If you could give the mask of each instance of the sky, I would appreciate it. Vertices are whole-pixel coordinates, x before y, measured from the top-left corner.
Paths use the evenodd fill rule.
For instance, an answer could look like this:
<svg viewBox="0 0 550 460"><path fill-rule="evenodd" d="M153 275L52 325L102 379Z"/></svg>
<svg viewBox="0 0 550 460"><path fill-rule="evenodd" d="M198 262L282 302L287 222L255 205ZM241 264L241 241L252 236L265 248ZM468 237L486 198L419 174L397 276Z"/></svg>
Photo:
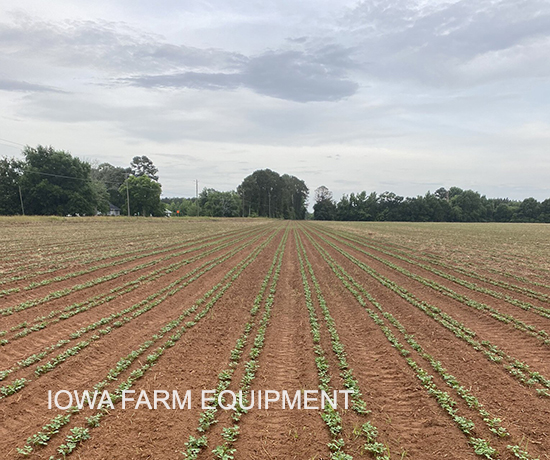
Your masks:
<svg viewBox="0 0 550 460"><path fill-rule="evenodd" d="M194 196L196 186L230 191L255 170L267 168L299 177L310 187L310 207L317 187L326 185L337 199L351 192L391 191L403 196L422 195L443 186L475 190L489 197L550 198L550 0L369 0L360 2L344 0L196 0L120 1L4 0L0 9L0 155L20 157L22 146L50 145L97 165L104 162L126 167L135 155L147 155L158 168L164 196Z"/></svg>

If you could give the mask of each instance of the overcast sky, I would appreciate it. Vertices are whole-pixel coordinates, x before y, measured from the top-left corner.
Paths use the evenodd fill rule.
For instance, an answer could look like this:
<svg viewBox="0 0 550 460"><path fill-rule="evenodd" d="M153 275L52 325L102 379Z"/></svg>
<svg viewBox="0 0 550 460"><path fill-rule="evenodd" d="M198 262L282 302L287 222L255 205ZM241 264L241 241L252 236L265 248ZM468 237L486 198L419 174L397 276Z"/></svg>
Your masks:
<svg viewBox="0 0 550 460"><path fill-rule="evenodd" d="M338 199L341 194L366 190L412 196L454 185L477 190L488 197L505 196L516 199L532 196L540 200L550 197L550 0L371 0L360 2L341 0L214 0L210 1L160 0L78 1L2 0L0 16L0 155L18 156L22 145L50 145L96 164L104 162L127 167L134 155L148 155L158 167L164 196L193 196L195 178L199 185L224 190L234 189L245 176L263 167L294 175L306 181L312 198L316 187L326 185Z"/></svg>

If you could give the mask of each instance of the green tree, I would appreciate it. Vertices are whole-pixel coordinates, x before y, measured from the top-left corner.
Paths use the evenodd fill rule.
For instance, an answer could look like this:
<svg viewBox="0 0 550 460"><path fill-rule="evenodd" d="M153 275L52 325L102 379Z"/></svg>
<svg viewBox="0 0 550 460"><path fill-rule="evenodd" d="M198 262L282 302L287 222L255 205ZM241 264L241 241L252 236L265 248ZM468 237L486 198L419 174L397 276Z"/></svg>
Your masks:
<svg viewBox="0 0 550 460"><path fill-rule="evenodd" d="M285 174L281 177L283 184L283 207L282 212L285 219L301 220L305 219L307 210L306 206L309 193L309 190L304 181L301 180L294 176Z"/></svg>
<svg viewBox="0 0 550 460"><path fill-rule="evenodd" d="M92 180L91 185L94 194L96 198L96 210L103 214L107 214L110 209L110 195L108 190L104 183L96 180Z"/></svg>
<svg viewBox="0 0 550 460"><path fill-rule="evenodd" d="M17 160L12 158L2 157L0 160L0 215L8 215L21 214L22 212L20 201L19 188L19 184L23 166L23 162Z"/></svg>
<svg viewBox="0 0 550 460"><path fill-rule="evenodd" d="M199 197L199 201L202 215L214 217L238 217L241 212L240 205L241 201L238 194L235 191L223 192L205 188L201 193Z"/></svg>
<svg viewBox="0 0 550 460"><path fill-rule="evenodd" d="M451 203L454 213L455 220L465 222L475 222L484 221L486 217L486 209L483 203L482 198L478 193L471 190L462 191L455 187L450 188L450 195L452 194ZM451 193L455 189L461 191L456 193Z"/></svg>
<svg viewBox="0 0 550 460"><path fill-rule="evenodd" d="M25 147L23 151L26 161L21 183L26 214L45 215L92 215L96 213L99 198L91 180L91 164L71 156L68 152L38 145L37 148Z"/></svg>
<svg viewBox="0 0 550 460"><path fill-rule="evenodd" d="M385 192L380 195L378 200L379 206L378 216L377 216L376 220L385 221L390 221L401 220L399 210L404 198L401 196L399 196L392 192Z"/></svg>
<svg viewBox="0 0 550 460"><path fill-rule="evenodd" d="M497 222L510 222L514 213L512 209L505 203L500 203L495 210L494 216L494 220Z"/></svg>
<svg viewBox="0 0 550 460"><path fill-rule="evenodd" d="M131 173L137 177L146 176L155 181L158 181L158 170L153 163L148 157L144 155L145 156L135 156L132 161L130 165Z"/></svg>
<svg viewBox="0 0 550 460"><path fill-rule="evenodd" d="M286 175L282 177L276 172L269 169L255 171L244 179L237 189L241 204L241 211L243 216L253 216L294 219L304 219L306 214L306 202L308 194L308 190L304 182L293 176Z"/></svg>
<svg viewBox="0 0 550 460"><path fill-rule="evenodd" d="M538 217L539 222L548 223L550 223L550 198L541 202L539 206L539 219Z"/></svg>
<svg viewBox="0 0 550 460"><path fill-rule="evenodd" d="M446 200L448 199L448 191L443 187L441 187L435 191L434 194L437 199Z"/></svg>
<svg viewBox="0 0 550 460"><path fill-rule="evenodd" d="M540 204L538 202L535 198L529 197L531 198L527 198L521 202L517 215L517 219L526 222L534 222L538 220L539 214L539 208Z"/></svg>
<svg viewBox="0 0 550 460"><path fill-rule="evenodd" d="M319 186L315 191L315 203L313 207L314 211L314 220L335 220L337 215L337 209L333 199L333 194L328 188L324 186Z"/></svg>
<svg viewBox="0 0 550 460"><path fill-rule="evenodd" d="M192 203L194 199L185 198L177 197L172 198L162 198L161 201L167 207L165 208L173 212L172 216L182 217L188 215L193 215L189 213L189 208Z"/></svg>
<svg viewBox="0 0 550 460"><path fill-rule="evenodd" d="M108 163L101 163L97 168L92 168L91 175L92 179L103 183L109 195L108 201L113 204L121 208L123 207L125 199L126 191L122 195L119 191L120 187L131 173L131 169L129 168L116 167Z"/></svg>
<svg viewBox="0 0 550 460"><path fill-rule="evenodd" d="M164 216L164 206L161 202L160 197L162 189L160 184L145 175L137 177L133 176L128 177L124 183L120 187L119 192L125 196L128 190L130 201L130 212L134 214L139 214L143 216ZM128 208L125 200L124 209Z"/></svg>

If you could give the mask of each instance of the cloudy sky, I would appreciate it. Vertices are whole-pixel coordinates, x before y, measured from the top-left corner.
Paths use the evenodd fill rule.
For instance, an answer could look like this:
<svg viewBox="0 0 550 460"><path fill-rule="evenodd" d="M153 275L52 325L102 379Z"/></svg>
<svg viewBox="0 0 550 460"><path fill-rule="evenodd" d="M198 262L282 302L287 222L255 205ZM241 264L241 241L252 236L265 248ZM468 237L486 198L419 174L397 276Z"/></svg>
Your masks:
<svg viewBox="0 0 550 460"><path fill-rule="evenodd" d="M164 196L192 196L196 178L201 186L232 190L255 169L268 168L304 179L311 191L324 184L339 198L342 193L389 190L408 197L453 185L476 190L491 197L504 196L517 199L550 197L550 8L549 0L369 0L360 2L344 0L239 0L81 1L3 0L0 17L0 155L18 156L22 145L52 145L92 162L127 166L134 155L148 155L158 167Z"/></svg>

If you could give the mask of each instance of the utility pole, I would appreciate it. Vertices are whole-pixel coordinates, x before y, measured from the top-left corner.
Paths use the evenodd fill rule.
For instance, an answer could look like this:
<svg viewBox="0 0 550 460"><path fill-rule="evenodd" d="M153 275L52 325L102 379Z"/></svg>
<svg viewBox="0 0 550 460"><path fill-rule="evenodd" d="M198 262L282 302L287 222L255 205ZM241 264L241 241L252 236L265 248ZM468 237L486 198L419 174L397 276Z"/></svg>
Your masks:
<svg viewBox="0 0 550 460"><path fill-rule="evenodd" d="M127 174L127 181L126 179L127 185L127 208L128 218L130 215L130 209L129 192L129 174Z"/></svg>
<svg viewBox="0 0 550 460"><path fill-rule="evenodd" d="M22 214L24 217L25 213L23 203L22 194L20 185L18 186L19 188L19 193L21 205L22 210Z"/></svg>
<svg viewBox="0 0 550 460"><path fill-rule="evenodd" d="M268 193L268 211L269 209L268 214L269 218L271 218L271 203L270 205L271 199L270 201L271 195L271 190L269 190Z"/></svg>
<svg viewBox="0 0 550 460"><path fill-rule="evenodd" d="M197 217L201 216L200 215L200 210L199 197L198 190L199 186L199 182L198 179L195 180L196 184L196 194L197 212Z"/></svg>

